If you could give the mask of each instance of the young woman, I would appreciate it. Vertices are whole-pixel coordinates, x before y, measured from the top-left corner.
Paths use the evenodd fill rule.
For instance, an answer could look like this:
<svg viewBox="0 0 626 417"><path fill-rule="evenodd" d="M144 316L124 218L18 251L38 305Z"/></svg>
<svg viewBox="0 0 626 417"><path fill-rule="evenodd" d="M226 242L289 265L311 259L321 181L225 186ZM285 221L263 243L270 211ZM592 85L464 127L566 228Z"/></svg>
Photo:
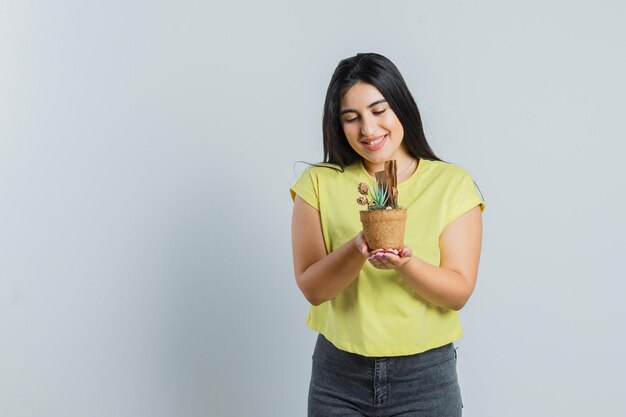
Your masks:
<svg viewBox="0 0 626 417"><path fill-rule="evenodd" d="M323 122L324 162L307 168L290 190L294 205L292 219L292 241L294 272L298 286L311 305L306 325L319 333L314 352L308 407L309 416L460 416L462 405L456 370L456 351L452 343L462 335L458 312L466 303L475 286L481 247L483 202L470 176L460 167L441 161L432 151L425 138L418 108L401 75L393 63L379 54L367 53L341 60L332 77L325 100ZM374 173L383 170L384 161L397 160L399 205L407 209L405 245L399 254L380 248L368 248L360 224L357 185L361 182L375 185Z"/></svg>

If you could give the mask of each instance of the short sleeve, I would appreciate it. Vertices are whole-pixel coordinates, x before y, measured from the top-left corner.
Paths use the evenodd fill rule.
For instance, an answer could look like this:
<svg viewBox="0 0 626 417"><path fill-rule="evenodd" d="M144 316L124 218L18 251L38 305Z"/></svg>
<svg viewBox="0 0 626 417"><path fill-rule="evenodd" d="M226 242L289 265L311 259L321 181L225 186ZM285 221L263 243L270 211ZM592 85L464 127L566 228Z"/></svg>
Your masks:
<svg viewBox="0 0 626 417"><path fill-rule="evenodd" d="M290 187L290 192L292 200L295 201L296 194L300 196L304 200L312 207L319 211L319 183L317 177L310 166L302 173L294 185Z"/></svg>
<svg viewBox="0 0 626 417"><path fill-rule="evenodd" d="M468 173L463 171L459 178L455 180L451 187L449 198L448 211L446 216L445 225L447 225L451 223L463 214L478 205L483 212L485 208L485 204L474 181Z"/></svg>

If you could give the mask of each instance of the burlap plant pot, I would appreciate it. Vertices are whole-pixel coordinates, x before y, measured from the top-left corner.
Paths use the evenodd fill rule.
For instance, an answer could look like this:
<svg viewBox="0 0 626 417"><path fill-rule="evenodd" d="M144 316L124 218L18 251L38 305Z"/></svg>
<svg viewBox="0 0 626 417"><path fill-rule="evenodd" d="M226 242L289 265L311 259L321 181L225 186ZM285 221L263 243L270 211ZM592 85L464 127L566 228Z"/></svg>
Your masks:
<svg viewBox="0 0 626 417"><path fill-rule="evenodd" d="M362 224L365 237L369 250L380 249L391 249L402 250L404 246L404 237L407 213L406 208L401 209L377 210L366 210L360 211L360 219Z"/></svg>

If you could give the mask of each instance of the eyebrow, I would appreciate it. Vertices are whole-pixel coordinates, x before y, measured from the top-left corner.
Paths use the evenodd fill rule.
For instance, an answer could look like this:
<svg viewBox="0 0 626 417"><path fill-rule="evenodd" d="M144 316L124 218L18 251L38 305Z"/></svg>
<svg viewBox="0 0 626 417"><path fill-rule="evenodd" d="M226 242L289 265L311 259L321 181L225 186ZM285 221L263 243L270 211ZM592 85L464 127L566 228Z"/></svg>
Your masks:
<svg viewBox="0 0 626 417"><path fill-rule="evenodd" d="M380 99L382 100L378 100L368 105L367 108L370 108L378 104L386 102L388 102L384 99ZM345 109L341 111L339 115L340 116L346 113L353 112L357 113L357 111L353 109Z"/></svg>

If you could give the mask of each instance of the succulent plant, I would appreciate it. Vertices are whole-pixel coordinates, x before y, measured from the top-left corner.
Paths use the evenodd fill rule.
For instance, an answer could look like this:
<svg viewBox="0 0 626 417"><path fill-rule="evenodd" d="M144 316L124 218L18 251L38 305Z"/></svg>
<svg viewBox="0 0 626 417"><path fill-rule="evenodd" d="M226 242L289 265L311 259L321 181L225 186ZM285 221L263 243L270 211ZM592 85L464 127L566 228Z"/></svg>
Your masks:
<svg viewBox="0 0 626 417"><path fill-rule="evenodd" d="M376 183L373 187L369 187L367 183L363 182L358 184L357 189L361 196L356 199L358 204L368 206L368 210L395 209L403 208L398 205L398 198L396 166L396 160L385 161L385 171L380 171L375 173L376 177Z"/></svg>
<svg viewBox="0 0 626 417"><path fill-rule="evenodd" d="M370 191L370 194L372 199L370 209L384 209L389 197L387 188L382 188L377 185Z"/></svg>

